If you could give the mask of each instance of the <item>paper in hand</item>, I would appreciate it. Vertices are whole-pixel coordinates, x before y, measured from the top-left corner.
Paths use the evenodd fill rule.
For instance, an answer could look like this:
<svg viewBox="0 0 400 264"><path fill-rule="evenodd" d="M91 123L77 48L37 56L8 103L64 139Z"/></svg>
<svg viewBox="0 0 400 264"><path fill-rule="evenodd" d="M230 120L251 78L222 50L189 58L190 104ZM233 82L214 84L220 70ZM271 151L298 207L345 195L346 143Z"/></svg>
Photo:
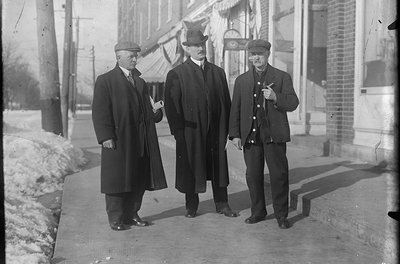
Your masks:
<svg viewBox="0 0 400 264"><path fill-rule="evenodd" d="M164 102L161 100L157 102L154 102L154 101L150 95L150 100L153 110L156 111L164 106Z"/></svg>

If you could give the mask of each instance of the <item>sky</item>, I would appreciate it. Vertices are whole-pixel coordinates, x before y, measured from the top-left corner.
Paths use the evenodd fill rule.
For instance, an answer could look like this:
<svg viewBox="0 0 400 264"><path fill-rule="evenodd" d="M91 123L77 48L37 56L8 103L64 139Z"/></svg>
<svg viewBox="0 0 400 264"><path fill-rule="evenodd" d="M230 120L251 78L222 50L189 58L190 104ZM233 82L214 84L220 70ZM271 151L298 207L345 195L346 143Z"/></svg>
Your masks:
<svg viewBox="0 0 400 264"><path fill-rule="evenodd" d="M80 17L79 34L78 71L78 91L91 96L93 89L93 71L92 62L90 58L90 50L94 44L95 54L95 72L97 76L111 69L115 66L115 57L113 48L117 40L117 20L118 0L73 0L73 18ZM37 78L39 74L38 63L38 49L36 17L36 0L2 0L2 39L3 43L10 42L16 47L16 52L21 55L29 64L31 70ZM63 0L53 0L55 13L55 24L58 53L58 59L60 78L60 82L62 82L63 45L64 37L65 13L62 5L66 2ZM74 27L73 32L73 39L76 40L76 30ZM76 19L72 19L75 26Z"/></svg>

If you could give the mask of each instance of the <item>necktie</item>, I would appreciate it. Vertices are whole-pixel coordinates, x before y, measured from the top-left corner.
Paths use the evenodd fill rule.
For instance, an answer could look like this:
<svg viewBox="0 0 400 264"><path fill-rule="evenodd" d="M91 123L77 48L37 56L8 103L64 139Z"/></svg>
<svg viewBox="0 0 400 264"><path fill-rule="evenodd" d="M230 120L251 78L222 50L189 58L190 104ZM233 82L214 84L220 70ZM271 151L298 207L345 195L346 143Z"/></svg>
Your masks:
<svg viewBox="0 0 400 264"><path fill-rule="evenodd" d="M135 82L132 76L131 72L129 72L128 79L132 84L134 86L135 86Z"/></svg>

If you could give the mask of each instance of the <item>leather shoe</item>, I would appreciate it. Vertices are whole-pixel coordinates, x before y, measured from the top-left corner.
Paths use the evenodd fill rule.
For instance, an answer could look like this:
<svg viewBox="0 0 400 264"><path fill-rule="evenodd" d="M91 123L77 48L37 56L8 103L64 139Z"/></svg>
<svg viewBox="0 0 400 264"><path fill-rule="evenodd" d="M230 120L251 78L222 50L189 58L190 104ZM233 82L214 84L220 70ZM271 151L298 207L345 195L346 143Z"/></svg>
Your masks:
<svg viewBox="0 0 400 264"><path fill-rule="evenodd" d="M232 211L230 207L225 207L221 209L217 209L216 211L218 212L216 213L223 214L228 217L236 217L239 215L236 212Z"/></svg>
<svg viewBox="0 0 400 264"><path fill-rule="evenodd" d="M282 217L278 219L277 219L279 227L279 228L283 229L287 229L290 228L290 224L286 217Z"/></svg>
<svg viewBox="0 0 400 264"><path fill-rule="evenodd" d="M185 213L185 217L190 218L194 218L196 215L196 211L194 210L187 210L186 215Z"/></svg>
<svg viewBox="0 0 400 264"><path fill-rule="evenodd" d="M265 220L266 216L250 216L249 218L245 219L245 223L248 224L254 224L259 222Z"/></svg>
<svg viewBox="0 0 400 264"><path fill-rule="evenodd" d="M139 216L135 216L137 217L133 217L130 221L129 220L127 224L141 227L144 227L149 225L149 222L142 220Z"/></svg>
<svg viewBox="0 0 400 264"><path fill-rule="evenodd" d="M117 231L121 231L129 229L123 224L115 222L114 222L110 224L111 229Z"/></svg>

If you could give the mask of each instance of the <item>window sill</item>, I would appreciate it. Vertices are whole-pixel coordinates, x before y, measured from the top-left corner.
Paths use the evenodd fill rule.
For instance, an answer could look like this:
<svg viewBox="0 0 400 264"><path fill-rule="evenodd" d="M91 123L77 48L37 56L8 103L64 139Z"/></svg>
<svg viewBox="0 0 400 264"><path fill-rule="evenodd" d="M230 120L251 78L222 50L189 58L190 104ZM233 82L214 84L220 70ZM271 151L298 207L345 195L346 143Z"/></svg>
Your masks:
<svg viewBox="0 0 400 264"><path fill-rule="evenodd" d="M360 95L367 95L365 94L371 95L375 95L390 94L394 94L394 86L381 86L379 87L361 87L360 90Z"/></svg>

